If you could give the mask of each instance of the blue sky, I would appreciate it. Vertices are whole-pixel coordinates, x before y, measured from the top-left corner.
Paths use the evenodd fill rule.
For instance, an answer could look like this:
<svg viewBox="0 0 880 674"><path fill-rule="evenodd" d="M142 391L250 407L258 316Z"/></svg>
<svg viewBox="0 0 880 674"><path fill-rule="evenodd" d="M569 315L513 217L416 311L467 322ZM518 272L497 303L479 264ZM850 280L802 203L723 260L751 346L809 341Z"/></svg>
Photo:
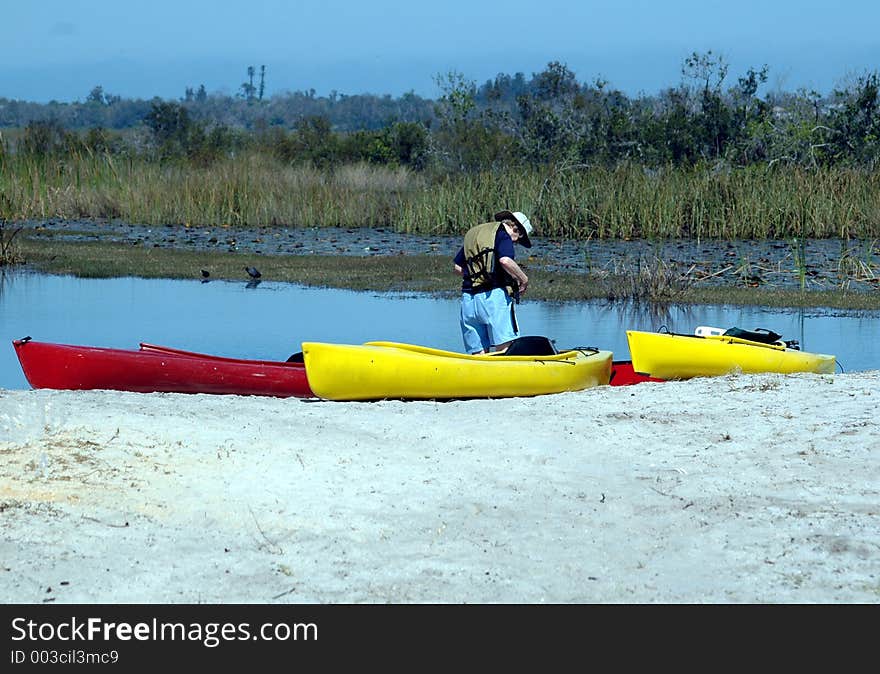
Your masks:
<svg viewBox="0 0 880 674"><path fill-rule="evenodd" d="M681 81L681 64L688 53L714 51L730 65L729 84L750 67L769 66L768 87L790 91L805 87L826 93L860 75L880 69L880 1L752 0L657 0L568 1L554 0L445 0L426 4L417 0L154 0L138 3L122 0L0 0L3 42L0 52L0 96L42 102L83 100L94 86L127 98L181 98L187 86L231 94L245 81L247 65L266 66L267 94L313 89L321 96L331 91L399 95L408 91L431 98L439 95L435 76L454 71L479 84L500 73L533 75L553 60L566 64L582 83L601 78L629 94L656 93Z"/></svg>

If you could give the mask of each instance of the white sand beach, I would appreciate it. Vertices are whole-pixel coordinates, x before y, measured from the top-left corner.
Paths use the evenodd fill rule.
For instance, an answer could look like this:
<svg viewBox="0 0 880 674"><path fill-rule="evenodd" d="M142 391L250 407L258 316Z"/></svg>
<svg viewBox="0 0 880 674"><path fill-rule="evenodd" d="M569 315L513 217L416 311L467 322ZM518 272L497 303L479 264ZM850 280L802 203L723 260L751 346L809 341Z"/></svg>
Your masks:
<svg viewBox="0 0 880 674"><path fill-rule="evenodd" d="M622 387L601 387L575 393L506 400L350 403L202 395L0 390L0 595L5 603L694 603L879 603L880 591L880 371L828 375L752 375Z"/></svg>

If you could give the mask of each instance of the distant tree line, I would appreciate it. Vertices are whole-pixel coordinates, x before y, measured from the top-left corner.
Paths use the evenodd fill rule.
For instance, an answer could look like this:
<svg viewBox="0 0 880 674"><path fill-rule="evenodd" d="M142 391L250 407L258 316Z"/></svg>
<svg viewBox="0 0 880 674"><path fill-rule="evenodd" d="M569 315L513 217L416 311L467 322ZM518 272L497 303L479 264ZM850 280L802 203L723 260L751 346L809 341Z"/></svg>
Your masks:
<svg viewBox="0 0 880 674"><path fill-rule="evenodd" d="M470 172L525 166L550 166L555 169L635 163L650 169L707 164L717 169L759 164L812 168L838 166L875 170L880 159L880 74L872 71L825 95L807 90L758 94L767 77L767 67L753 68L731 81L725 60L710 52L694 53L683 62L681 83L655 94L631 98L602 80L582 84L565 64L553 62L531 77L501 74L479 86L455 71L436 77L441 96L433 101L407 92L402 97L336 94L320 97L310 90L263 98L265 67L261 68L259 84L255 85L253 67L239 97L209 95L203 88L187 89L182 100L124 100L95 87L84 102L36 104L0 98L0 126L23 130L12 148L6 140L0 151L47 155L73 152L123 154L204 164L248 150L268 152L283 162L328 167L358 161L442 172Z"/></svg>
<svg viewBox="0 0 880 674"><path fill-rule="evenodd" d="M397 98L369 94L347 95L334 92L327 96L317 96L314 90L290 92L266 98L261 97L264 84L254 85L247 82L242 85L240 96L208 94L203 84L196 88L188 87L180 101L168 101L158 98L148 99L125 99L105 93L102 86L95 86L83 102L66 103L54 101L44 104L0 98L0 128L22 128L34 122L52 123L70 130L101 128L118 131L138 128L155 106L170 102L185 109L190 118L235 129L251 130L264 125L290 129L305 117L325 117L335 131L344 132L382 128L396 121L414 121L428 124L433 117L434 102L409 92Z"/></svg>

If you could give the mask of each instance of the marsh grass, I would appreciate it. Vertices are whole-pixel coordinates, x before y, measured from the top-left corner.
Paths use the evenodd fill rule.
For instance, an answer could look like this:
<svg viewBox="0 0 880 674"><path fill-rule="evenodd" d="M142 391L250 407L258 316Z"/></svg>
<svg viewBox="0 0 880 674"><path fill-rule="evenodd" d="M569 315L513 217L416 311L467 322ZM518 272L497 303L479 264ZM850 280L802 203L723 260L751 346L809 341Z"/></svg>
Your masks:
<svg viewBox="0 0 880 674"><path fill-rule="evenodd" d="M56 218L119 218L135 224L184 224L211 226L302 226L387 227L402 232L424 234L456 234L491 217L500 207L528 212L540 236L576 240L620 238L764 239L843 238L874 239L880 236L880 174L839 168L807 171L793 168L755 166L723 172L703 166L650 171L633 164L612 168L573 166L565 170L537 168L434 176L405 169L361 164L323 171L285 164L269 156L251 152L201 168L181 163L162 163L98 154L38 160L15 154L0 156L0 216L13 220Z"/></svg>
<svg viewBox="0 0 880 674"><path fill-rule="evenodd" d="M18 264L24 261L23 257L18 246L15 242L16 236L20 234L23 228L19 226L13 228L9 227L5 219L0 219L0 267L8 265Z"/></svg>
<svg viewBox="0 0 880 674"><path fill-rule="evenodd" d="M874 256L880 252L880 245L876 239L872 241L863 241L854 243L848 242L842 242L840 258L844 266L851 265L860 270L876 268L878 263Z"/></svg>
<svg viewBox="0 0 880 674"><path fill-rule="evenodd" d="M645 301L663 303L681 302L696 281L692 274L694 266L683 272L676 263L665 260L657 254L649 257L640 257L634 261L627 259L615 262L611 271L597 275L607 300L628 300L638 302Z"/></svg>
<svg viewBox="0 0 880 674"><path fill-rule="evenodd" d="M798 277L799 283L802 290L806 289L807 264L805 243L803 238L794 238L792 245L793 264Z"/></svg>
<svg viewBox="0 0 880 674"><path fill-rule="evenodd" d="M841 284L847 286L853 281L864 283L880 287L880 272L874 258L874 252L877 246L876 240L869 242L863 242L855 246L843 244L837 266L837 274Z"/></svg>
<svg viewBox="0 0 880 674"><path fill-rule="evenodd" d="M421 187L421 178L404 169L394 169L356 165L329 172L287 166L257 155L248 155L238 159L223 161L209 168L94 157L52 162L17 157L6 161L6 173L0 175L7 198L0 203L1 214L13 219L66 218L119 218L141 224L248 225L390 226L401 206L402 196Z"/></svg>

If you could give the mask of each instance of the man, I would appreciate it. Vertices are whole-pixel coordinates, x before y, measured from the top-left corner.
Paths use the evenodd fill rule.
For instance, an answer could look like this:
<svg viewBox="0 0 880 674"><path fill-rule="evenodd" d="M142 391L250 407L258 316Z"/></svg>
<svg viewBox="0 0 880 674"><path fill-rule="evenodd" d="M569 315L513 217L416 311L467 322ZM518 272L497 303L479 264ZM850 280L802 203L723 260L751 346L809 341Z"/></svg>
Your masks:
<svg viewBox="0 0 880 674"><path fill-rule="evenodd" d="M460 322L465 349L468 353L477 354L504 350L519 333L513 304L527 291L529 280L522 268L516 263L514 242L530 249L533 227L524 213L505 210L495 214L494 221L474 226L465 234L463 245L454 258L454 271L462 277L462 288Z"/></svg>

